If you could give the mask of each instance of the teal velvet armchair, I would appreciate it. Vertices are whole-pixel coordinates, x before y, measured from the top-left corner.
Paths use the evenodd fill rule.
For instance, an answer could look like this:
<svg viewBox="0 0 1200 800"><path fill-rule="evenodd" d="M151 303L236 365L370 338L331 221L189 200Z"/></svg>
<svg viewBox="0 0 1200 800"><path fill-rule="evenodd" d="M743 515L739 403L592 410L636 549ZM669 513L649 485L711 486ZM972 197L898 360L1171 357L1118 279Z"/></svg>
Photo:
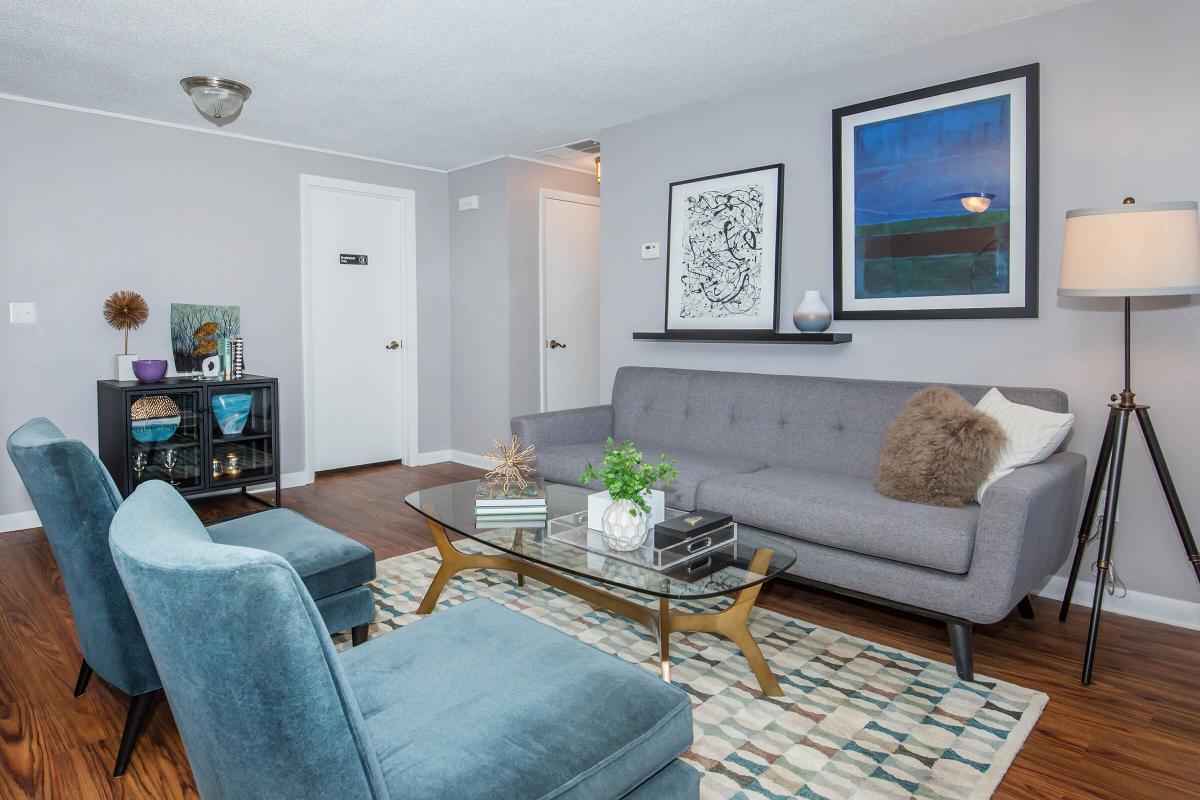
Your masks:
<svg viewBox="0 0 1200 800"><path fill-rule="evenodd" d="M35 418L10 434L5 447L34 504L53 551L71 605L78 641L83 657L75 688L77 698L85 692L93 672L131 697L129 709L115 763L114 777L124 774L139 734L151 714L161 681L109 552L109 526L122 500L106 468L82 441L65 436L49 419ZM285 508L235 519L206 529L213 540L274 551L297 567L329 632L353 629L354 642L366 641L367 626L374 618L373 596L363 584L375 577L374 551ZM182 497L186 512L203 528Z"/></svg>
<svg viewBox="0 0 1200 800"><path fill-rule="evenodd" d="M569 800L697 800L699 773L676 758L692 741L691 701L683 691L638 668L488 600L473 600L339 654L331 646L313 601L293 568L276 554L214 543L178 494L159 481L141 485L118 510L111 527L111 551L158 668L201 795L208 800L271 798L406 800L517 800L524 797Z"/></svg>

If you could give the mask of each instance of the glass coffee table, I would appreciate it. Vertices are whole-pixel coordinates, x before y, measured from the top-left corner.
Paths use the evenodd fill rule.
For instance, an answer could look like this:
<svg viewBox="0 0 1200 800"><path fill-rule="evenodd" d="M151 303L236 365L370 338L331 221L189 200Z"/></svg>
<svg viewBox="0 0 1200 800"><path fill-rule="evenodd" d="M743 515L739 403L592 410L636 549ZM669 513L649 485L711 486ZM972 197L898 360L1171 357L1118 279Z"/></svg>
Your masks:
<svg viewBox="0 0 1200 800"><path fill-rule="evenodd" d="M657 635L663 679L670 681L669 637L674 632L702 632L722 635L741 649L766 696L782 696L780 687L750 631L748 621L762 585L791 566L798 556L793 549L767 538L754 528L739 524L737 540L671 569L662 571L551 538L546 527L491 527L502 524L492 520L479 528L474 510L477 481L471 480L422 490L406 496L406 503L424 516L442 561L418 609L418 614L431 614L448 580L460 571L482 568L516 572L521 585L527 576L647 626ZM547 482L549 520L585 510L590 490ZM723 609L702 613L678 612L670 610L670 602L719 597L731 594L733 602ZM456 533L499 551L495 554L468 553L455 547L447 532ZM641 604L601 587L616 587L658 600L655 607Z"/></svg>

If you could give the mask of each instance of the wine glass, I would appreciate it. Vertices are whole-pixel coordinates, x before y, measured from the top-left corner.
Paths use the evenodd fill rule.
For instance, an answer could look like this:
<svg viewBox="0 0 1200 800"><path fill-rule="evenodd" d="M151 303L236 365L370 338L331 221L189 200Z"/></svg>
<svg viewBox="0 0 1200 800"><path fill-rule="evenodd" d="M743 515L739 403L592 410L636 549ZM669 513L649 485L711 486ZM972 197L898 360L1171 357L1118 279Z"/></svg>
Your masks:
<svg viewBox="0 0 1200 800"><path fill-rule="evenodd" d="M167 470L169 483L173 486L178 486L179 482L174 477L174 470L178 463L178 453L174 448L166 450L164 454L163 463Z"/></svg>
<svg viewBox="0 0 1200 800"><path fill-rule="evenodd" d="M134 455L133 464L133 468L138 484L142 479L142 475L148 464L148 459L145 451L139 451Z"/></svg>

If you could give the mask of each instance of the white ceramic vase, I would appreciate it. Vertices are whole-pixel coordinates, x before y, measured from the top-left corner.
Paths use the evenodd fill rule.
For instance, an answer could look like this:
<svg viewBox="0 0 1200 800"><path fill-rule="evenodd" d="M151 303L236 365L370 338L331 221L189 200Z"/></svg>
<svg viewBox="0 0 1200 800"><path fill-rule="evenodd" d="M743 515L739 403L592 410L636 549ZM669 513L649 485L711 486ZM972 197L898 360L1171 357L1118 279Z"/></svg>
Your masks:
<svg viewBox="0 0 1200 800"><path fill-rule="evenodd" d="M611 503L602 516L602 533L606 544L610 549L623 552L637 549L643 544L647 537L649 529L649 516L630 500L618 500Z"/></svg>
<svg viewBox="0 0 1200 800"><path fill-rule="evenodd" d="M832 314L829 308L822 299L819 290L810 290L805 292L801 302L793 313L793 321L797 329L806 333L818 333L823 332L830 327L832 320Z"/></svg>

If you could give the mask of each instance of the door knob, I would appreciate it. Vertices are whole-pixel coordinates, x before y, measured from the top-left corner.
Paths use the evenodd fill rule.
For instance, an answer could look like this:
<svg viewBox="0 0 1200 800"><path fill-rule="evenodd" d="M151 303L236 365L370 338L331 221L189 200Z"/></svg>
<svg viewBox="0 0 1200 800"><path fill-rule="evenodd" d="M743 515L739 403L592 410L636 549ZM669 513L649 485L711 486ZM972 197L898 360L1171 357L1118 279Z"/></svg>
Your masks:
<svg viewBox="0 0 1200 800"><path fill-rule="evenodd" d="M561 343L554 339L550 339L547 345L549 349L556 349L560 348L564 349L567 347L565 344Z"/></svg>
<svg viewBox="0 0 1200 800"><path fill-rule="evenodd" d="M400 341L392 340L389 344L385 346L385 349L392 350L398 350L401 346Z"/></svg>

